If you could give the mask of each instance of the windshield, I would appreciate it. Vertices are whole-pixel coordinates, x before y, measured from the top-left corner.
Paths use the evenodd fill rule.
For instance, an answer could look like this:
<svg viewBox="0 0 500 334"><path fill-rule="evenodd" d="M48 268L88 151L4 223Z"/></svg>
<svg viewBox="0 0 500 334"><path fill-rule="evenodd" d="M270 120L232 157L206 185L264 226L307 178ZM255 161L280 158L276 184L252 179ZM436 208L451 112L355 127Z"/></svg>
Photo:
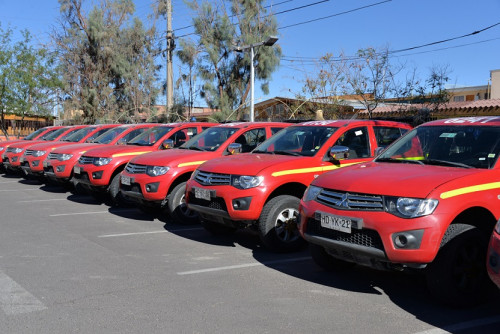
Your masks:
<svg viewBox="0 0 500 334"><path fill-rule="evenodd" d="M338 128L334 127L312 126L293 126L284 129L263 143L254 150L253 153L264 153L281 154L303 156L314 156L316 153Z"/></svg>
<svg viewBox="0 0 500 334"><path fill-rule="evenodd" d="M465 168L492 168L497 160L500 149L500 128L487 126L422 126L413 130L380 155L375 161L384 162L413 163L450 166Z"/></svg>
<svg viewBox="0 0 500 334"><path fill-rule="evenodd" d="M47 129L45 128L41 128L39 129L25 137L24 140L30 140L34 138Z"/></svg>
<svg viewBox="0 0 500 334"><path fill-rule="evenodd" d="M109 129L104 133L99 136L92 141L93 143L108 144L120 134L122 133L130 127L122 126L121 127L117 127L110 129Z"/></svg>
<svg viewBox="0 0 500 334"><path fill-rule="evenodd" d="M171 127L163 126L158 126L152 128L138 136L134 138L126 144L129 145L152 146L170 131L174 128Z"/></svg>
<svg viewBox="0 0 500 334"><path fill-rule="evenodd" d="M55 140L58 137L68 129L66 128L60 128L50 133L45 135L41 138L42 140L51 141Z"/></svg>
<svg viewBox="0 0 500 334"><path fill-rule="evenodd" d="M223 143L235 133L239 130L239 128L229 127L214 127L208 129L197 135L192 138L179 148L186 149L198 150L207 151L214 151L218 149Z"/></svg>
<svg viewBox="0 0 500 334"><path fill-rule="evenodd" d="M86 127L77 130L66 135L61 139L62 141L75 142L79 142L91 132L95 130L97 128L95 127Z"/></svg>

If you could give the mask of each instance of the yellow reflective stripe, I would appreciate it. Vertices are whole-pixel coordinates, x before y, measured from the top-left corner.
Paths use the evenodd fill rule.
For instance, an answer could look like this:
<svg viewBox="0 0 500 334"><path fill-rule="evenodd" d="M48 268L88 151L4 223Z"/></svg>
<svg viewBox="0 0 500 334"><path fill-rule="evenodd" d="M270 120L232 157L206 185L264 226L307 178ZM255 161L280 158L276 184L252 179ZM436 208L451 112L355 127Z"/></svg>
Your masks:
<svg viewBox="0 0 500 334"><path fill-rule="evenodd" d="M440 198L445 199L453 197L470 193L475 192L496 189L500 188L500 182L493 182L495 183L490 183L472 186L457 189L445 192L440 195Z"/></svg>
<svg viewBox="0 0 500 334"><path fill-rule="evenodd" d="M121 153L112 155L112 157L131 156L129 155L138 155L151 152L152 151L146 151L142 152L135 152Z"/></svg>
<svg viewBox="0 0 500 334"><path fill-rule="evenodd" d="M205 162L206 162L206 160L204 161L196 161L184 163L179 164L177 167L182 167L195 165L199 165Z"/></svg>
<svg viewBox="0 0 500 334"><path fill-rule="evenodd" d="M272 173L271 175L274 177L286 175L297 174L307 173L318 172L324 172L348 166L353 165L360 163L361 162L357 162L355 163L343 164L340 166L333 165L327 166L322 166L316 167L306 168L287 170Z"/></svg>
<svg viewBox="0 0 500 334"><path fill-rule="evenodd" d="M396 160L424 160L424 157L422 156L418 156L420 157L408 157L396 158Z"/></svg>

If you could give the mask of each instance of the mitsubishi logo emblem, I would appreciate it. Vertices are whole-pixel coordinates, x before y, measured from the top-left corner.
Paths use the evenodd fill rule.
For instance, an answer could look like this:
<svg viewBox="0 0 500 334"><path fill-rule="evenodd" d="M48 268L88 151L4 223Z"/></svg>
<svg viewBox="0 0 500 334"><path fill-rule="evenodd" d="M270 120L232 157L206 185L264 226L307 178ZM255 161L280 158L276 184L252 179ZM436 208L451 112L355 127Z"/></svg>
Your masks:
<svg viewBox="0 0 500 334"><path fill-rule="evenodd" d="M348 194L346 193L347 194L343 194L340 199L335 202L335 205L340 207L344 207L347 208L348 206Z"/></svg>

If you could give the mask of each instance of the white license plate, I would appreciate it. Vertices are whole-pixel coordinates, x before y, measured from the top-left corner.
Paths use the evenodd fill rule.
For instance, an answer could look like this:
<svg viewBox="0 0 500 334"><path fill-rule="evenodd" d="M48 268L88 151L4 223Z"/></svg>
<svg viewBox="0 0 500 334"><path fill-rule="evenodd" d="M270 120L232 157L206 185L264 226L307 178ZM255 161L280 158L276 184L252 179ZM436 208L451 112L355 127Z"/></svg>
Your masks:
<svg viewBox="0 0 500 334"><path fill-rule="evenodd" d="M194 190L195 198L202 199L210 201L211 199L210 190L200 188L196 188L195 186Z"/></svg>
<svg viewBox="0 0 500 334"><path fill-rule="evenodd" d="M130 177L125 175L121 175L121 183L124 185L129 185L130 187L131 183L131 179Z"/></svg>
<svg viewBox="0 0 500 334"><path fill-rule="evenodd" d="M44 169L46 167L48 167L48 165L47 161L43 161L43 165Z"/></svg>
<svg viewBox="0 0 500 334"><path fill-rule="evenodd" d="M82 168L78 166L74 166L74 173L79 174L84 170Z"/></svg>
<svg viewBox="0 0 500 334"><path fill-rule="evenodd" d="M23 163L25 161L24 157L21 157L19 161L21 162L19 163Z"/></svg>
<svg viewBox="0 0 500 334"><path fill-rule="evenodd" d="M325 213L320 213L320 219L322 227L346 233L351 233L351 229L353 224L356 220L352 218L327 214Z"/></svg>

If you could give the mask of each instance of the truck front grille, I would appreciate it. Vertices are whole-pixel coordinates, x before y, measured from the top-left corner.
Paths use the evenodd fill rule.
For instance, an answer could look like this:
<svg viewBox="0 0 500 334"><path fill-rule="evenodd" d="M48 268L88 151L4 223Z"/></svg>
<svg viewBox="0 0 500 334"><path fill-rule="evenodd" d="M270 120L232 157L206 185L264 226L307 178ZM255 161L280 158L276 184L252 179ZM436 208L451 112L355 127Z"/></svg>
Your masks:
<svg viewBox="0 0 500 334"><path fill-rule="evenodd" d="M34 152L34 150L26 150L24 155L27 156L32 156Z"/></svg>
<svg viewBox="0 0 500 334"><path fill-rule="evenodd" d="M336 209L343 210L373 211L384 211L382 196L356 193L351 193L343 191L339 191L328 189L322 189L316 199L316 201L322 204Z"/></svg>
<svg viewBox="0 0 500 334"><path fill-rule="evenodd" d="M203 185L230 185L231 181L231 176L228 174L211 173L209 172L199 171L196 176L195 180L199 183Z"/></svg>
<svg viewBox="0 0 500 334"><path fill-rule="evenodd" d="M129 162L126 167L125 169L126 171L127 172L131 174L145 174L147 169L147 166L145 165L136 164L132 163Z"/></svg>
<svg viewBox="0 0 500 334"><path fill-rule="evenodd" d="M48 157L46 158L49 160L57 160L58 156L58 154L56 153L49 153Z"/></svg>
<svg viewBox="0 0 500 334"><path fill-rule="evenodd" d="M92 164L93 162L93 157L85 156L81 156L78 161L79 164Z"/></svg>

